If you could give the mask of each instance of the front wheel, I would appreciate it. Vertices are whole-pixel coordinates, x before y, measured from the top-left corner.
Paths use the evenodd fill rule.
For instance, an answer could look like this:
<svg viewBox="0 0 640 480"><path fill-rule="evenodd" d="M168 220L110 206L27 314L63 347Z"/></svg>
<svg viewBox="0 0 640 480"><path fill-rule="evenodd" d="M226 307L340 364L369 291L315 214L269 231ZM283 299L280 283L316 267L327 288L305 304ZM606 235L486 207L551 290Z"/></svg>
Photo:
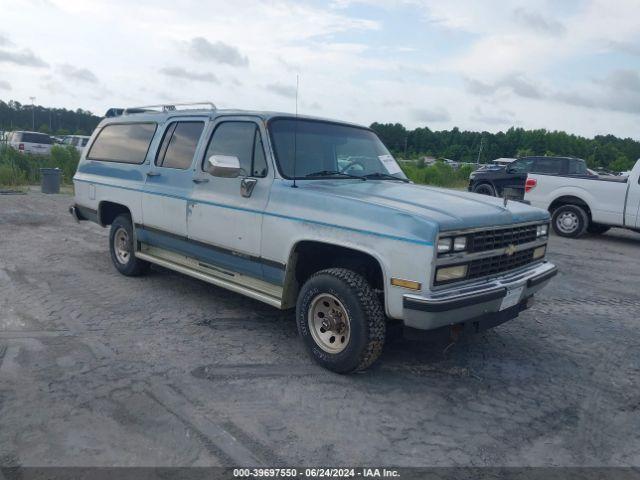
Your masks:
<svg viewBox="0 0 640 480"><path fill-rule="evenodd" d="M318 272L308 279L301 289L296 306L296 315L298 330L309 352L316 362L328 369L338 373L349 373L365 369L375 362L381 353L385 338L386 318L380 300L365 278L361 275L343 268L333 268Z"/></svg>
<svg viewBox="0 0 640 480"><path fill-rule="evenodd" d="M584 209L576 205L562 205L553 212L552 219L552 226L556 234L563 237L576 238L584 234L589 224L588 216Z"/></svg>

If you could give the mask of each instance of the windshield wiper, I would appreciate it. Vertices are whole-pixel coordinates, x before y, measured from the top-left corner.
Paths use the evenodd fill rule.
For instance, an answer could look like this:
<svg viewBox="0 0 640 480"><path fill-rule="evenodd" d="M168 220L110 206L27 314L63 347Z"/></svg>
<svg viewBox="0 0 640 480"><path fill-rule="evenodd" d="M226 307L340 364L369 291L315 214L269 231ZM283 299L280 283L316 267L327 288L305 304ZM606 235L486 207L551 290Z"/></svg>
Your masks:
<svg viewBox="0 0 640 480"><path fill-rule="evenodd" d="M409 180L405 178L396 177L396 176L390 174L379 172L374 172L376 173L372 173L365 175L364 176L364 177L374 179L385 179L401 181L405 183L409 183Z"/></svg>
<svg viewBox="0 0 640 480"><path fill-rule="evenodd" d="M336 170L323 170L321 171L315 172L305 175L305 177L331 177L340 176L346 178L350 178L359 179L364 181L368 180L363 176L353 175L349 174Z"/></svg>

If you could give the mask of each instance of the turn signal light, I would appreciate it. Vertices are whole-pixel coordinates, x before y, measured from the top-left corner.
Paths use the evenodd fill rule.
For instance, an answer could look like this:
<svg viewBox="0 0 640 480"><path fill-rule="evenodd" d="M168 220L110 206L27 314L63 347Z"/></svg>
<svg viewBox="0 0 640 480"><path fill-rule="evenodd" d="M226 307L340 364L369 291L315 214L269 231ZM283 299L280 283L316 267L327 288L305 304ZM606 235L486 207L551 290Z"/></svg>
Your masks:
<svg viewBox="0 0 640 480"><path fill-rule="evenodd" d="M396 278L391 278L391 285L405 288L413 290L419 290L421 289L421 285L419 282L408 280Z"/></svg>

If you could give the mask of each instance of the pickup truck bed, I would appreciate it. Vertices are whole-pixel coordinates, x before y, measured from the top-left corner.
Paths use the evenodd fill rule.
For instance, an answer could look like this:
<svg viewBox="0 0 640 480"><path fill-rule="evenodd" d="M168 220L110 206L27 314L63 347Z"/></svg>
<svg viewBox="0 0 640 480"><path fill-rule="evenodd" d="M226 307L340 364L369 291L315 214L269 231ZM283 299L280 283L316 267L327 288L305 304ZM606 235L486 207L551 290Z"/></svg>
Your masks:
<svg viewBox="0 0 640 480"><path fill-rule="evenodd" d="M612 226L640 230L640 179L640 159L628 177L604 177L594 178L536 174L528 174L525 196L525 200L533 206L548 210L552 215L552 225L556 233L562 236L577 237L587 232L594 233L602 233Z"/></svg>

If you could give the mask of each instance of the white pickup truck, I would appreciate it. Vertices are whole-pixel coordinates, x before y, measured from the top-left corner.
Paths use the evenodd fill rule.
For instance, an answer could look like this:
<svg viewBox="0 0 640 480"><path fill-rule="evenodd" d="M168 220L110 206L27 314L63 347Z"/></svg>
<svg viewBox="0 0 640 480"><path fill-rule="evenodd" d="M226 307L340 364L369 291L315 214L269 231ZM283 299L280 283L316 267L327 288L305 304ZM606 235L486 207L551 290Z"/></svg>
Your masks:
<svg viewBox="0 0 640 480"><path fill-rule="evenodd" d="M620 227L640 231L640 161L639 159L627 177L572 177L556 175L529 174L526 181L524 200L534 206L548 210L552 215L552 227L558 235L566 237L578 237L587 232L597 234L604 233L612 227Z"/></svg>

